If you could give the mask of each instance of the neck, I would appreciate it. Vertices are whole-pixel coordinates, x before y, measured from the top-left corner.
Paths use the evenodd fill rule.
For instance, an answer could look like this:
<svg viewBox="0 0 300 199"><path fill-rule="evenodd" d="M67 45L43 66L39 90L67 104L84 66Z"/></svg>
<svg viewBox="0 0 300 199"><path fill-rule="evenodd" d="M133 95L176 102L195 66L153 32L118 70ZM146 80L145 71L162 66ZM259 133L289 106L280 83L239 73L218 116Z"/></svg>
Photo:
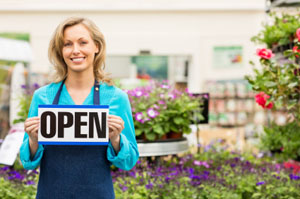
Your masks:
<svg viewBox="0 0 300 199"><path fill-rule="evenodd" d="M66 87L74 89L89 89L93 86L95 81L94 74L92 73L84 74L80 73L76 73L72 72L67 75L67 78L65 82Z"/></svg>

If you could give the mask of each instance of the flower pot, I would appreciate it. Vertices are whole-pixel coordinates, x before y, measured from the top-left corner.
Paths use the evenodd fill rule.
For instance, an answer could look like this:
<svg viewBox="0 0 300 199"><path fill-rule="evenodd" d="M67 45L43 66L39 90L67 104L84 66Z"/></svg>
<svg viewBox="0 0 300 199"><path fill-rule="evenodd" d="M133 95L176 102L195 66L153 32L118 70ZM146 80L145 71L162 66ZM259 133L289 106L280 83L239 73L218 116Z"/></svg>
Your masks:
<svg viewBox="0 0 300 199"><path fill-rule="evenodd" d="M183 137L183 133L181 132L170 132L167 134L167 138L170 139L178 139Z"/></svg>

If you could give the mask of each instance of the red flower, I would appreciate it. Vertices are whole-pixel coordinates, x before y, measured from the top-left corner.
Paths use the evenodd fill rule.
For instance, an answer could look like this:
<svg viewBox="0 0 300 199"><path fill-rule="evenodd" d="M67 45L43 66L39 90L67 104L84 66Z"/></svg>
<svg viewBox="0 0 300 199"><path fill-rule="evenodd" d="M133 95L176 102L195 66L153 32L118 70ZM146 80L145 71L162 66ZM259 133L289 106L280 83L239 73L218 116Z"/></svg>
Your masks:
<svg viewBox="0 0 300 199"><path fill-rule="evenodd" d="M262 58L265 59L269 59L273 57L274 55L271 50L263 48L261 49L257 49L256 54Z"/></svg>
<svg viewBox="0 0 300 199"><path fill-rule="evenodd" d="M273 102L270 102L270 103L266 105L267 100L271 97L263 92L261 92L255 96L256 101L259 105L263 107L263 108L270 109L273 107Z"/></svg>
<svg viewBox="0 0 300 199"><path fill-rule="evenodd" d="M293 50L294 53L300 53L300 49L299 51L298 46L294 46L292 50ZM300 56L296 54L295 56L298 58Z"/></svg>
<svg viewBox="0 0 300 199"><path fill-rule="evenodd" d="M300 172L300 164L298 162L294 161L288 161L290 162L285 162L284 165L285 168L289 169L293 169L293 174L296 174Z"/></svg>
<svg viewBox="0 0 300 199"><path fill-rule="evenodd" d="M300 40L300 29L299 27L296 31L296 35L298 39L299 42Z"/></svg>

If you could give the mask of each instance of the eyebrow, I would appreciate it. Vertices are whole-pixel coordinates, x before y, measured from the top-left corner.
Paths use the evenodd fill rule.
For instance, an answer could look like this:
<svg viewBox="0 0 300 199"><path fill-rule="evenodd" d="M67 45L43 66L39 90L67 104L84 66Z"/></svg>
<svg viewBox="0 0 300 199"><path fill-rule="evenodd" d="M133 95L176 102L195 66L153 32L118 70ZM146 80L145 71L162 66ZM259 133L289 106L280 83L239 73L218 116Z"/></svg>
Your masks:
<svg viewBox="0 0 300 199"><path fill-rule="evenodd" d="M78 40L86 39L84 37L80 37ZM64 42L67 42L72 40L65 40L64 38Z"/></svg>

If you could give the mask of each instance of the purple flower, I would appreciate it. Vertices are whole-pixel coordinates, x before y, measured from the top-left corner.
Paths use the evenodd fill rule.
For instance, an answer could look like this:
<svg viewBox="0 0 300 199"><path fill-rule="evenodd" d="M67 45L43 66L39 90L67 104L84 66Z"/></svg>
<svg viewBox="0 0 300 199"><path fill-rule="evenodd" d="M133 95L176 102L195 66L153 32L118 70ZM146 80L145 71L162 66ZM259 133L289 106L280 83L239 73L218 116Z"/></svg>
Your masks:
<svg viewBox="0 0 300 199"><path fill-rule="evenodd" d="M165 182L167 183L172 179L168 176L165 177Z"/></svg>
<svg viewBox="0 0 300 199"><path fill-rule="evenodd" d="M136 173L134 171L130 171L129 174L130 176L136 178Z"/></svg>
<svg viewBox="0 0 300 199"><path fill-rule="evenodd" d="M291 174L289 176L291 180L299 180L300 178L300 176L295 175Z"/></svg>
<svg viewBox="0 0 300 199"><path fill-rule="evenodd" d="M22 90L23 89L26 89L28 87L25 85L21 85Z"/></svg>
<svg viewBox="0 0 300 199"><path fill-rule="evenodd" d="M25 184L30 185L35 185L35 182L33 181L27 181L27 183Z"/></svg>
<svg viewBox="0 0 300 199"><path fill-rule="evenodd" d="M142 112L138 112L135 114L135 118L138 122L143 123L144 123L143 117L143 113Z"/></svg>
<svg viewBox="0 0 300 199"><path fill-rule="evenodd" d="M4 166L4 167L0 169L3 171L7 171L9 168L9 166Z"/></svg>
<svg viewBox="0 0 300 199"><path fill-rule="evenodd" d="M145 185L146 189L152 189L153 188L153 184L150 182L149 184Z"/></svg>
<svg viewBox="0 0 300 199"><path fill-rule="evenodd" d="M191 176L194 172L194 168L189 168L188 171Z"/></svg>
<svg viewBox="0 0 300 199"><path fill-rule="evenodd" d="M128 187L126 186L122 186L122 188L121 188L124 193L127 189L128 191Z"/></svg>
<svg viewBox="0 0 300 199"><path fill-rule="evenodd" d="M155 110L153 108L149 108L147 111L148 116L152 118L154 118L160 114Z"/></svg>
<svg viewBox="0 0 300 199"><path fill-rule="evenodd" d="M258 186L265 184L265 182L263 181L261 181L255 184Z"/></svg>
<svg viewBox="0 0 300 199"><path fill-rule="evenodd" d="M33 86L34 89L38 89L40 87L38 83L34 83Z"/></svg>

